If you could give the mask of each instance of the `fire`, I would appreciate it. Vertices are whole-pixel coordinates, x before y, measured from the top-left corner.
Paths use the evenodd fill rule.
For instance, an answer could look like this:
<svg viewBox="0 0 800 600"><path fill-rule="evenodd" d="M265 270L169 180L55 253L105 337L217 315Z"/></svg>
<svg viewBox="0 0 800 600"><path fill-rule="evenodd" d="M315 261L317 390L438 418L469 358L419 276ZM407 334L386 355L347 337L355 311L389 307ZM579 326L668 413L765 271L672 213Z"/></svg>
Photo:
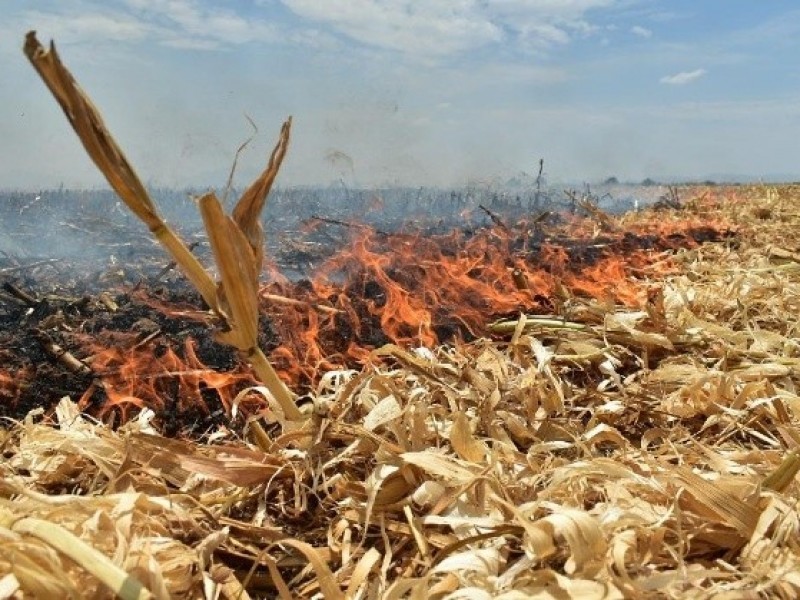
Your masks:
<svg viewBox="0 0 800 600"><path fill-rule="evenodd" d="M521 312L558 315L562 305L573 297L585 297L638 308L646 303L651 282L674 269L670 251L719 237L726 224L705 222L700 214L679 217L658 215L610 221L563 215L545 226L537 220L433 235L417 232L388 234L363 225L348 227L352 238L317 267L310 278L291 282L272 264L267 265L268 282L261 290L261 345L282 378L297 392L309 388L328 370L359 367L373 359L370 351L387 343L431 347L444 342L467 341L487 334L487 325L498 318L516 316ZM151 335L101 330L73 334L72 347L91 369L90 383L80 399L80 406L101 418L124 421L147 406L166 420L194 415L203 423L232 413L235 402L243 413L261 411L265 401L260 395L239 393L258 383L232 350L219 346L228 356L218 364L206 364L211 318L198 304L175 302L173 297L143 287L129 293L130 301L171 320L167 330L180 329L181 337L157 331ZM0 372L0 397L16 398L21 390L19 378ZM304 235L313 236L316 228L326 226L317 219Z"/></svg>
<svg viewBox="0 0 800 600"><path fill-rule="evenodd" d="M640 284L631 277L626 264L621 258L614 256L600 260L594 265L586 268L579 274L571 273L565 278L565 283L573 293L610 301L615 301L628 306L635 306L641 303L643 296L643 291Z"/></svg>
<svg viewBox="0 0 800 600"><path fill-rule="evenodd" d="M433 346L441 342L485 336L486 325L498 317L515 315L523 311L552 312L560 295L589 297L630 306L641 306L647 299L647 281L641 275L662 276L674 268L666 252L718 236L718 231L694 217L687 220L644 219L622 231L607 232L588 219L569 217L557 233L544 240L536 228L523 223L511 230L497 225L470 235L460 230L437 236L397 233L392 235L359 226L347 246L323 263L311 279L292 284L283 279L265 286L263 309L276 329L281 342L270 355L287 383L295 386L311 383L325 370L364 363L372 349L388 342L404 345ZM292 305L270 303L269 294L303 300L302 304Z"/></svg>
<svg viewBox="0 0 800 600"><path fill-rule="evenodd" d="M0 398L5 402L15 399L19 392L19 379L14 377L9 373L0 372Z"/></svg>
<svg viewBox="0 0 800 600"><path fill-rule="evenodd" d="M148 407L163 415L189 413L199 411L208 415L216 404L225 413L230 414L236 394L244 387L257 383L241 366L229 372L219 372L203 364L196 354L195 341L187 339L178 352L171 346L156 342L135 345L135 336L129 336L130 345L126 345L125 336L118 336L116 343L110 347L98 347L96 341L86 340L88 344L97 350L88 361L96 380L80 398L79 405L82 410L89 410L97 393L104 397L95 413L102 419L116 412L122 423L129 419L133 411Z"/></svg>

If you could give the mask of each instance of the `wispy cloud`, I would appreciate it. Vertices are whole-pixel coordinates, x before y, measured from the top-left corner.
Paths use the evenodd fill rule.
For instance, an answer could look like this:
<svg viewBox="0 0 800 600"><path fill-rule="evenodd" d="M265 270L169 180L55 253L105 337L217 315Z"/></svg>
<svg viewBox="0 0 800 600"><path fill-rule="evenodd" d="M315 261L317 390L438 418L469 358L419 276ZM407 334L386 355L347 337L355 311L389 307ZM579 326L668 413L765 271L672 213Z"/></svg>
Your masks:
<svg viewBox="0 0 800 600"><path fill-rule="evenodd" d="M671 75L665 76L660 79L660 83L671 85L684 85L697 80L706 75L707 71L701 68L691 71L681 72Z"/></svg>
<svg viewBox="0 0 800 600"><path fill-rule="evenodd" d="M207 6L195 0L125 0L131 13L148 25L149 29L160 42L173 47L204 49L251 42L274 42L282 38L279 28L274 24L260 18L247 18L231 10Z"/></svg>
<svg viewBox="0 0 800 600"><path fill-rule="evenodd" d="M391 50L418 57L433 58L450 56L496 43L510 43L525 51L536 51L567 43L575 37L583 37L595 33L599 28L586 20L585 16L590 9L614 5L619 0L575 0L566 2L552 0L534 3L524 0L508 0L496 3L479 2L478 0L414 2L410 0L329 0L322 2L315 0L282 0L283 4L299 16L327 25L339 33L366 45Z"/></svg>
<svg viewBox="0 0 800 600"><path fill-rule="evenodd" d="M22 8L18 13L10 16L0 29L4 32L10 29L23 31L27 28L36 28L46 37L58 39L62 43L131 43L148 42L175 48L201 50L212 50L250 43L293 43L318 42L320 38L301 29L281 26L260 15L247 15L230 8L224 8L199 0L124 0L120 2L99 3L87 0L57 4L50 10Z"/></svg>
<svg viewBox="0 0 800 600"><path fill-rule="evenodd" d="M34 10L24 12L17 20L28 28L40 29L49 35L65 42L93 40L115 40L120 42L137 41L146 38L150 33L150 26L136 17L117 10L94 11L90 12L78 11L66 11L57 13Z"/></svg>
<svg viewBox="0 0 800 600"><path fill-rule="evenodd" d="M215 3L208 0L120 0L103 4L94 0L77 0L70 3L50 3L49 11L22 6L13 18L15 28L33 24L47 36L57 37L62 43L144 42L182 49L215 50L251 43L327 46L352 40L372 49L394 51L416 59L433 60L462 55L484 47L506 48L525 54L539 54L580 39L600 34L602 28L589 20L593 9L616 7L625 0L544 0L534 3L527 0L505 0L501 2L432 0L424 3L404 0L279 0L283 5L306 23L288 23L285 19L275 18L276 0L257 0L247 8L237 3Z"/></svg>
<svg viewBox="0 0 800 600"><path fill-rule="evenodd" d="M501 28L486 19L482 19L468 3L458 3L451 7L439 2L424 3L400 2L385 2L369 0L330 0L323 2L312 0L284 0L285 5L299 16L327 24L335 30L361 43L387 49L428 56L440 56L458 53L471 47L481 46L492 41L498 41L504 36Z"/></svg>
<svg viewBox="0 0 800 600"><path fill-rule="evenodd" d="M652 30L646 28L638 25L634 25L636 26L631 27L630 32L635 35L642 38L651 38L653 33Z"/></svg>

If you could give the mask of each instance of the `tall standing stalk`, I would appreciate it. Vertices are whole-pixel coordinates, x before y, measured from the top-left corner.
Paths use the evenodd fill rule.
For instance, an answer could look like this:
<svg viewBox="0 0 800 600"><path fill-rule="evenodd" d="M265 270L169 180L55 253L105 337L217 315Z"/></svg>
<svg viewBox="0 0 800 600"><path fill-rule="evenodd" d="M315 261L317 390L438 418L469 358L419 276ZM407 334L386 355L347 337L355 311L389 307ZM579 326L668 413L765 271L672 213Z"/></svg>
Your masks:
<svg viewBox="0 0 800 600"><path fill-rule="evenodd" d="M305 418L296 406L293 394L281 380L257 343L258 331L258 279L263 261L264 232L259 219L267 197L287 150L291 126L291 117L284 123L276 146L264 171L245 192L230 217L224 214L221 205L212 192L199 199L200 209L222 280L218 286L212 277L160 215L141 181L105 125L98 111L61 61L53 43L48 51L39 43L34 32L28 32L24 46L24 52L59 104L90 157L125 204L145 224L196 288L215 315L219 327L218 340L237 348L241 356L249 362L257 375L278 402L287 421L299 421Z"/></svg>

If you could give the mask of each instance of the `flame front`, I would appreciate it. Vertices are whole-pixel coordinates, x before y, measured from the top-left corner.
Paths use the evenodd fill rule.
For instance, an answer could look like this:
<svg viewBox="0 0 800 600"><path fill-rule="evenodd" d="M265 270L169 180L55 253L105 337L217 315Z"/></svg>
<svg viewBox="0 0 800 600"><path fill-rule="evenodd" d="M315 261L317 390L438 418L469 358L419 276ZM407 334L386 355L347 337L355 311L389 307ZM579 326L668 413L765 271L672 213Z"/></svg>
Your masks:
<svg viewBox="0 0 800 600"><path fill-rule="evenodd" d="M575 297L593 298L636 308L645 304L652 283L676 268L670 251L717 236L728 224L704 222L702 214L653 214L615 223L561 214L545 228L536 221L435 235L416 233L384 233L360 224L350 228L353 235L342 248L321 263L310 278L291 282L269 264L270 282L261 288L262 344L283 380L299 393L316 383L323 373L333 369L356 368L373 360L372 350L387 343L431 347L444 342L456 343L487 335L487 325L499 318L517 316L520 312L559 315ZM239 394L258 382L230 349L224 360L208 362L209 326L200 322L209 316L195 307L164 300L147 287L129 294L134 303L171 319L170 333L141 334L106 330L73 334L73 347L91 369L90 381L80 400L81 407L103 418L125 421L146 406L161 415L195 415L199 421L220 423L237 408L244 414L266 409L266 402L260 394ZM0 395L14 400L26 384L24 372L10 376L0 372Z"/></svg>
<svg viewBox="0 0 800 600"><path fill-rule="evenodd" d="M359 226L347 246L323 263L309 280L293 283L280 279L264 287L263 309L277 330L281 343L270 355L289 385L313 383L326 370L365 363L371 350L385 343L432 347L441 342L469 339L484 335L488 324L499 317L514 316L524 311L555 313L560 302L573 295L634 307L646 303L649 281L675 270L668 252L681 247L690 247L726 228L728 224L703 222L699 217L668 219L655 215L627 226L625 232L601 233L593 220L567 216L563 225L544 239L537 239L534 226L522 222L511 229L495 226L469 236L461 230L438 236L387 234ZM269 301L274 295L298 299L303 302L291 305Z"/></svg>
<svg viewBox="0 0 800 600"><path fill-rule="evenodd" d="M194 340L186 339L178 352L170 346L157 343L137 344L134 335L121 335L113 347L98 347L96 342L86 339L87 345L95 347L96 351L91 358L91 367L96 376L95 381L80 398L79 405L83 410L90 409L98 392L103 399L96 413L101 419L112 413L118 414L122 423L139 410L147 406L162 415L185 415L193 412L208 415L217 405L224 414L230 414L235 397L241 388L257 383L242 366L227 372L217 371L207 366L197 357Z"/></svg>

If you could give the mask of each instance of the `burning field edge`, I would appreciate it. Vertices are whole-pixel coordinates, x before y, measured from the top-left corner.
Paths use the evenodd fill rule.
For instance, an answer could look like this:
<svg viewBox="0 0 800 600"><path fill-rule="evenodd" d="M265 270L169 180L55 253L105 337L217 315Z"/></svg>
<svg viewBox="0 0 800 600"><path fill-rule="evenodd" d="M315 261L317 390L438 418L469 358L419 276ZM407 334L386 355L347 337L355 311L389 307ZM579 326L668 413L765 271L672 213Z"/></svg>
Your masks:
<svg viewBox="0 0 800 600"><path fill-rule="evenodd" d="M708 218L738 225L737 244L709 243L675 253L675 274L644 280L650 293L636 306L572 297L568 316L512 320L498 338L413 350L389 344L374 351L383 359L361 370L327 371L310 395L315 414L306 422L252 418L241 435L221 426L197 442L161 436L148 409L116 430L80 413L72 399L63 399L51 419L36 411L0 430L0 597L249 598L448 598L797 597L800 592L798 472L800 353L797 330L800 307L800 185L719 191L694 207Z"/></svg>

